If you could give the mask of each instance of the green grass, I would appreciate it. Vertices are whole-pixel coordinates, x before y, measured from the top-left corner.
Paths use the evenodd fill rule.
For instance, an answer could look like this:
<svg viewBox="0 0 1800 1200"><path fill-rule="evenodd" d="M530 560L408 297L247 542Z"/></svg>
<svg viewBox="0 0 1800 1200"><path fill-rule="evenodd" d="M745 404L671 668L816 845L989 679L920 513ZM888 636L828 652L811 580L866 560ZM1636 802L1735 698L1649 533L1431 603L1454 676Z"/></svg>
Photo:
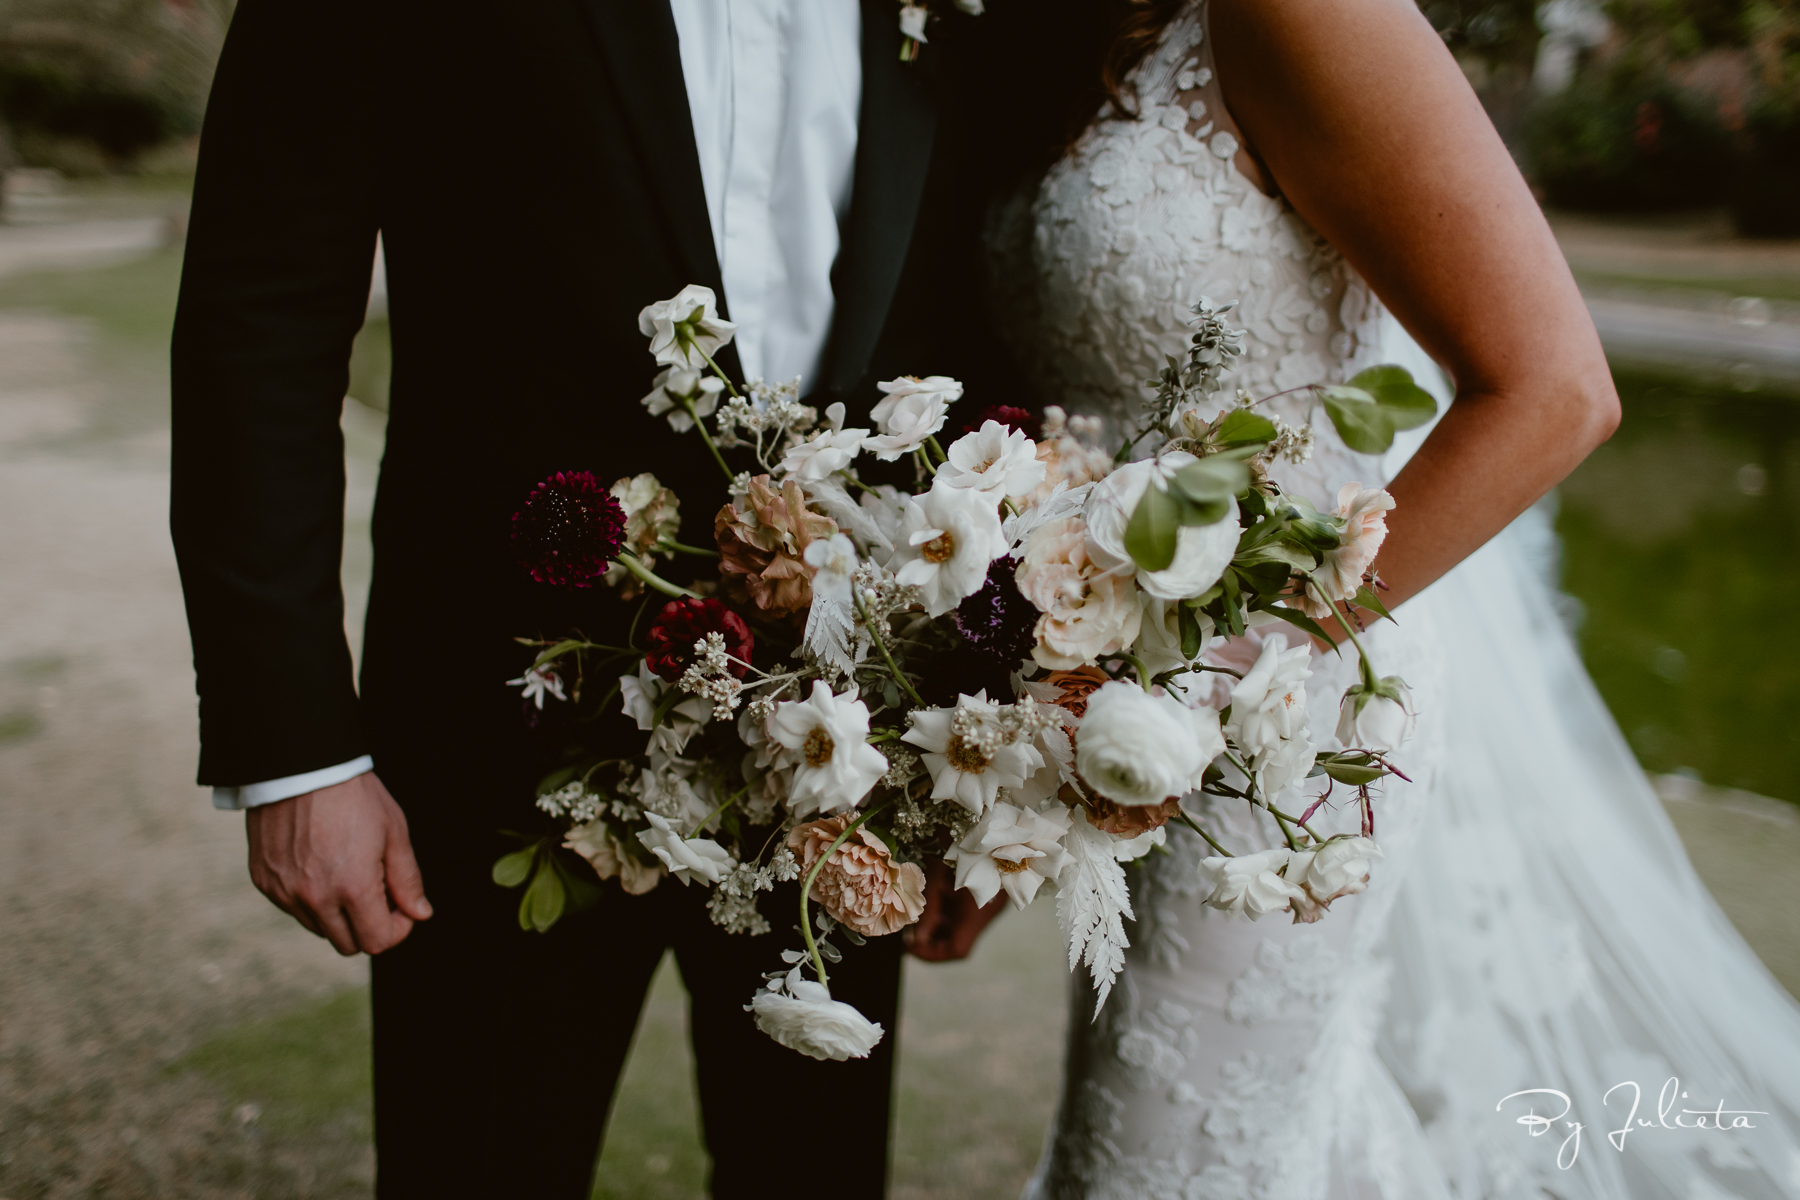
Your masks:
<svg viewBox="0 0 1800 1200"><path fill-rule="evenodd" d="M305 1136L328 1124L348 1124L366 1140L372 1127L368 994L360 988L342 992L279 1016L238 1025L202 1045L172 1066L172 1070L195 1070L212 1080L233 1107L255 1105L260 1114L254 1119L273 1132Z"/></svg>
<svg viewBox="0 0 1800 1200"><path fill-rule="evenodd" d="M0 281L0 309L44 309L93 322L104 346L129 352L166 354L174 313L182 259L181 247L168 247L122 264L84 270L35 272Z"/></svg>
<svg viewBox="0 0 1800 1200"><path fill-rule="evenodd" d="M1630 274L1577 270L1574 275L1582 284L1617 285L1648 289L1723 294L1800 302L1800 277L1786 276L1675 276Z"/></svg>
<svg viewBox="0 0 1800 1200"><path fill-rule="evenodd" d="M1800 406L1791 401L1704 387L1673 377L1619 371L1616 376L1625 411L1621 428L1562 487L1558 530L1564 542L1564 586L1586 609L1579 640L1587 666L1643 764L1652 771L1694 773L1709 782L1800 802L1800 784L1791 767L1800 752L1800 560Z"/></svg>

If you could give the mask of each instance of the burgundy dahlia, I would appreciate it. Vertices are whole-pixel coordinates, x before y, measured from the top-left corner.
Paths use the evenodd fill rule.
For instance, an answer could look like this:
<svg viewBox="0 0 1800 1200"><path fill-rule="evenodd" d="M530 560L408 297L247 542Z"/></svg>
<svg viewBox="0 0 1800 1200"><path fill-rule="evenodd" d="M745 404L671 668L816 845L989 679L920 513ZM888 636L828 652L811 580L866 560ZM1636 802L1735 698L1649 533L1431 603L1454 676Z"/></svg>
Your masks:
<svg viewBox="0 0 1800 1200"><path fill-rule="evenodd" d="M753 637L744 619L715 598L678 598L665 605L648 630L646 662L652 672L669 681L678 680L695 658L694 645L715 631L722 635L727 653L738 661L731 664L730 671L739 678L744 678L754 645Z"/></svg>
<svg viewBox="0 0 1800 1200"><path fill-rule="evenodd" d="M512 543L519 560L536 581L579 589L591 586L619 555L627 521L618 500L589 472L558 472L540 483L512 519Z"/></svg>
<svg viewBox="0 0 1800 1200"><path fill-rule="evenodd" d="M969 647L1011 668L1015 668L1030 656L1034 643L1033 635L1039 612L1019 591L1015 581L1018 559L1003 556L992 563L982 587L962 601L954 611L955 624Z"/></svg>
<svg viewBox="0 0 1800 1200"><path fill-rule="evenodd" d="M1042 440L1042 423L1038 416L1026 409L1007 405L993 405L977 416L972 424L965 426L965 432L978 432L986 421L995 421L1013 430L1022 432L1034 442Z"/></svg>

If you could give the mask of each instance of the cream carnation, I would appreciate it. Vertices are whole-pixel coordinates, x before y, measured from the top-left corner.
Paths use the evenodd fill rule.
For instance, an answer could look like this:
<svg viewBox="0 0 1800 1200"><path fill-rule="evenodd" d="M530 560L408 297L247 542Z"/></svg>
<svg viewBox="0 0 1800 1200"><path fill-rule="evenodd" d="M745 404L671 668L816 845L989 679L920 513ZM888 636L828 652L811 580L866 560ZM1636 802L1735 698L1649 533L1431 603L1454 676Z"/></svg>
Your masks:
<svg viewBox="0 0 1800 1200"><path fill-rule="evenodd" d="M1052 670L1066 670L1095 662L1101 655L1117 653L1137 638L1141 617L1135 594L1137 588L1130 577L1111 573L1090 558L1084 524L1078 517L1047 522L1032 533L1014 578L1021 592L1040 612L1032 656L1039 665Z"/></svg>
<svg viewBox="0 0 1800 1200"><path fill-rule="evenodd" d="M1330 599L1341 602L1355 597L1387 536L1386 513L1395 508L1395 500L1384 490L1365 487L1352 481L1340 488L1335 515L1343 526L1338 547L1326 552L1322 565L1314 574ZM1296 605L1316 618L1331 616L1329 606L1318 600L1310 588Z"/></svg>
<svg viewBox="0 0 1800 1200"><path fill-rule="evenodd" d="M1175 557L1168 567L1157 572L1137 568L1125 546L1126 527L1148 487L1166 487L1168 478L1183 467L1199 460L1184 452L1171 452L1152 459L1124 465L1096 484L1085 507L1090 555L1106 569L1135 573L1139 587L1165 600L1179 600L1201 595L1218 582L1235 553L1241 532L1235 500L1230 501L1224 518L1210 525L1181 527L1177 537Z"/></svg>
<svg viewBox="0 0 1800 1200"><path fill-rule="evenodd" d="M1124 805L1157 805L1200 787L1206 766L1226 748L1215 711L1209 708L1190 709L1166 694L1151 695L1132 683L1114 680L1090 695L1076 740L1076 767L1082 778L1102 796Z"/></svg>
<svg viewBox="0 0 1800 1200"><path fill-rule="evenodd" d="M880 1024L871 1022L850 1004L832 1000L827 986L800 977L797 969L788 973L779 983L758 991L749 1006L758 1028L784 1046L819 1060L843 1061L852 1058L866 1058L885 1033Z"/></svg>
<svg viewBox="0 0 1800 1200"><path fill-rule="evenodd" d="M885 842L865 826L860 827L831 856L814 880L811 898L822 905L831 918L865 937L892 934L917 921L924 910L924 873L916 863L895 864ZM798 859L802 873L810 872L829 846L842 834L852 818L847 814L803 824L790 832L786 842Z"/></svg>

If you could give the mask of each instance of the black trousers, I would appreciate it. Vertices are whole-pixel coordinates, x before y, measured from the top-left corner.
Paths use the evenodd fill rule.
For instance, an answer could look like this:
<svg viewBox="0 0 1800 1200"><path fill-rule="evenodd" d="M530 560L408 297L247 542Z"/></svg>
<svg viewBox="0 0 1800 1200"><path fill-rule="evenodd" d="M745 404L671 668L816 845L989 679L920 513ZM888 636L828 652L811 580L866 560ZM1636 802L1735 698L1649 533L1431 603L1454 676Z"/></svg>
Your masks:
<svg viewBox="0 0 1800 1200"><path fill-rule="evenodd" d="M705 1143L712 1157L711 1194L721 1199L796 1193L794 1168L808 1142L834 1146L830 1194L850 1200L885 1195L901 948L899 937L871 938L863 947L841 945L845 960L830 971L833 997L853 1004L887 1031L868 1059L821 1063L775 1044L744 1010L766 972L782 969L781 951L800 947L796 883L760 897L773 932L759 937L727 934L712 924L704 908L705 892L666 878L646 896L628 896L611 880L598 908L562 919L547 935L520 930L514 915L519 892L434 886L432 863L423 863L436 914L399 946L373 959L373 985L377 1196L384 1200L442 1200L460 1196L525 1200L586 1200L610 1107L647 988L664 951L673 948L688 993Z"/></svg>

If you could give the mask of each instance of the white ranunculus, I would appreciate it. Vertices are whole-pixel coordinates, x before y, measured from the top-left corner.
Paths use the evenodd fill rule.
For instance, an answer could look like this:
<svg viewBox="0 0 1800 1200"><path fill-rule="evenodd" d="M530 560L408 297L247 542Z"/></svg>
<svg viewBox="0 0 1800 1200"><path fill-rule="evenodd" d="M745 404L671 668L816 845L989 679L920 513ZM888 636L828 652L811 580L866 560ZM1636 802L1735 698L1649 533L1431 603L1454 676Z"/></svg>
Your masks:
<svg viewBox="0 0 1800 1200"><path fill-rule="evenodd" d="M868 710L853 690L835 696L825 681L815 679L811 695L806 701L780 703L768 723L771 737L795 756L795 773L789 800L790 812L799 817L854 808L888 770L887 759L866 741L870 728Z"/></svg>
<svg viewBox="0 0 1800 1200"><path fill-rule="evenodd" d="M780 465L782 470L807 483L817 483L849 465L861 448L870 431L858 428L843 429L845 409L841 402L835 402L826 409L828 425L788 450Z"/></svg>
<svg viewBox="0 0 1800 1200"><path fill-rule="evenodd" d="M675 432L685 432L694 426L694 416L705 418L715 412L724 385L716 376L685 367L667 367L657 376L652 391L640 401L653 416L666 414L669 425ZM692 400L695 411L691 416L682 400Z"/></svg>
<svg viewBox="0 0 1800 1200"><path fill-rule="evenodd" d="M932 376L922 379L905 377L878 384L885 397L873 407L871 416L881 431L880 435L867 439L863 447L873 452L883 461L893 461L921 445L944 425L949 405L962 396L963 388L960 382L946 376Z"/></svg>
<svg viewBox="0 0 1800 1200"><path fill-rule="evenodd" d="M1242 750L1254 757L1274 748L1282 741L1303 733L1307 723L1306 681L1310 676L1310 648L1305 642L1289 650L1285 635L1273 632L1264 639L1257 662L1231 690L1231 719L1225 731Z"/></svg>
<svg viewBox="0 0 1800 1200"><path fill-rule="evenodd" d="M995 803L960 842L945 854L945 861L956 865L955 886L968 889L978 904L985 905L1004 889L1015 907L1022 909L1031 903L1044 881L1056 879L1068 857L1061 843L1070 826L1070 809L1059 805L1042 814L1007 803Z"/></svg>
<svg viewBox="0 0 1800 1200"><path fill-rule="evenodd" d="M1241 532L1235 498L1229 504L1225 517L1211 525L1183 527L1178 533L1175 557L1168 568L1156 572L1137 568L1125 546L1126 527L1148 487L1167 486L1168 477L1197 459L1184 452L1172 452L1121 467L1095 484L1085 508L1090 556L1108 570L1135 571L1139 587L1161 599L1178 600L1201 595L1218 582L1235 553Z"/></svg>
<svg viewBox="0 0 1800 1200"><path fill-rule="evenodd" d="M708 885L717 884L736 864L730 854L711 839L697 838L684 839L670 822L656 813L646 811L645 816L652 828L639 832L638 838L664 865L672 875L685 885L696 880Z"/></svg>
<svg viewBox="0 0 1800 1200"><path fill-rule="evenodd" d="M1399 677L1388 677L1380 681L1389 695L1366 691L1358 686L1347 691L1342 704L1336 734L1343 747L1389 753L1398 749L1412 736L1416 725L1416 714L1410 690Z"/></svg>
<svg viewBox="0 0 1800 1200"><path fill-rule="evenodd" d="M1232 857L1210 857L1201 862L1202 877L1212 890L1203 903L1222 911L1242 914L1255 918L1286 909L1297 898L1304 902L1308 899L1303 890L1283 877L1281 873L1291 857L1291 851L1282 848Z"/></svg>
<svg viewBox="0 0 1800 1200"><path fill-rule="evenodd" d="M987 494L935 484L927 493L907 501L893 555L888 564L900 584L920 587L925 609L931 617L941 616L984 585L991 562L1008 551L998 514L997 501Z"/></svg>
<svg viewBox="0 0 1800 1200"><path fill-rule="evenodd" d="M1045 761L1033 744L1023 741L997 745L989 753L957 731L958 717L970 730L999 732L993 720L999 705L987 700L985 689L972 696L962 695L954 708L913 710L911 727L901 738L925 751L921 758L933 781L932 800L955 800L978 817L994 805L999 787L1019 788Z"/></svg>
<svg viewBox="0 0 1800 1200"><path fill-rule="evenodd" d="M1200 787L1206 767L1225 747L1216 712L1209 708L1190 709L1166 694L1149 694L1133 683L1113 680L1091 693L1076 739L1076 764L1081 777L1104 797L1123 805L1156 805Z"/></svg>
<svg viewBox="0 0 1800 1200"><path fill-rule="evenodd" d="M665 365L698 368L704 366L704 356L712 356L734 337L736 325L718 316L715 293L708 287L688 284L673 298L647 306L639 314L640 332L651 339L650 350L658 362Z"/></svg>
<svg viewBox="0 0 1800 1200"><path fill-rule="evenodd" d="M1044 481L1047 466L1037 458L1037 447L1024 433L989 419L979 430L954 441L946 452L947 460L939 469L935 482L944 486L962 488L986 493L996 498L1028 495Z"/></svg>
<svg viewBox="0 0 1800 1200"><path fill-rule="evenodd" d="M783 978L780 984L759 990L749 1006L758 1028L784 1046L819 1060L842 1061L853 1058L865 1058L884 1035L882 1026L867 1019L851 1005L831 999L828 987L815 981L801 978L797 969Z"/></svg>
<svg viewBox="0 0 1800 1200"><path fill-rule="evenodd" d="M1296 901L1295 910L1302 920L1316 920L1330 903L1343 896L1356 894L1366 890L1373 860L1383 855L1372 839L1358 836L1332 839L1316 849L1293 853L1283 874L1285 879L1303 889L1310 904Z"/></svg>

